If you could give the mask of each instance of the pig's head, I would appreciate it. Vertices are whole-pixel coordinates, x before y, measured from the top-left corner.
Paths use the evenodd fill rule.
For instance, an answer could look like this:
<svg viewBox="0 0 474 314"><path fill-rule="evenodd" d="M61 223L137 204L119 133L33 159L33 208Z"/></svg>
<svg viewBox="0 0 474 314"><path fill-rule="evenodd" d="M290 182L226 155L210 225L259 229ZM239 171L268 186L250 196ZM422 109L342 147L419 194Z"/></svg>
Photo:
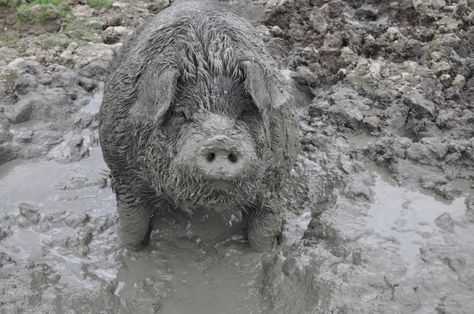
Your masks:
<svg viewBox="0 0 474 314"><path fill-rule="evenodd" d="M166 68L159 72L146 72L143 80L150 83L140 84L138 88L137 101L130 110L130 115L135 124L146 122L148 129L152 134L146 144L144 156L152 183L157 190L165 193L184 209L203 206L223 209L253 201L262 189L262 183L268 172L269 165L275 164L274 154L285 147L271 147L280 144L272 136L272 113L278 111L280 103L284 101L282 94L261 66L244 61L232 74L205 74L188 77L178 68Z"/></svg>

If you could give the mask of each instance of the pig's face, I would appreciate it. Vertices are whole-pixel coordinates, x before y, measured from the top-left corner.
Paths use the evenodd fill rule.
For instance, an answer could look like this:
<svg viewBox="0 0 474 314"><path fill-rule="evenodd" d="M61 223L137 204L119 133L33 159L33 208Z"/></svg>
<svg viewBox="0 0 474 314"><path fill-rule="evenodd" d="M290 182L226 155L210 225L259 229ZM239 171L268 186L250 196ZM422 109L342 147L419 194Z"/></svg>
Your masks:
<svg viewBox="0 0 474 314"><path fill-rule="evenodd" d="M171 195L179 205L192 207L198 206L221 207L248 202L254 198L265 170L264 155L267 148L264 125L261 114L250 96L245 90L243 82L236 81L219 75L210 81L186 84L178 87L175 100L165 114L161 127L164 136L169 144L168 149L169 162L160 179L165 181L164 187L166 194Z"/></svg>
<svg viewBox="0 0 474 314"><path fill-rule="evenodd" d="M136 102L128 111L132 123L141 134L153 134L143 143L138 143L138 150L148 171L147 175L158 192L163 192L174 200L176 204L185 209L202 206L220 208L225 208L253 201L261 189L261 183L268 167L279 166L271 164L279 153L282 157L287 145L278 145L278 138L271 134L271 130L276 130L276 124L271 117L279 112L286 99L280 91L273 75L268 74L261 65L249 62L243 62L229 74L201 74L201 68L197 68L197 73L191 77L188 71L178 68L149 65L139 82Z"/></svg>

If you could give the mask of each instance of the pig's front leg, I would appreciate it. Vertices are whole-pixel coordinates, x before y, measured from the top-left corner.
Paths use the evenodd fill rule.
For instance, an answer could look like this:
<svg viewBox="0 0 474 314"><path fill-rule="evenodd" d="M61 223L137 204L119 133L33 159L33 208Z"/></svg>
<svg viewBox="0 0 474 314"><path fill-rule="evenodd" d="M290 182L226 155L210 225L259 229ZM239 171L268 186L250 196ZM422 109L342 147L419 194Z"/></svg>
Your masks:
<svg viewBox="0 0 474 314"><path fill-rule="evenodd" d="M282 221L280 211L273 208L265 204L260 207L247 207L243 212L243 223L244 231L251 247L258 251L265 251L273 249L278 244L281 242L282 226Z"/></svg>
<svg viewBox="0 0 474 314"><path fill-rule="evenodd" d="M148 243L151 231L151 223L152 213L147 204L139 200L133 195L125 193L126 194L117 194L117 202L119 217L118 221L119 235L121 242L124 246L133 249L138 249L142 246Z"/></svg>

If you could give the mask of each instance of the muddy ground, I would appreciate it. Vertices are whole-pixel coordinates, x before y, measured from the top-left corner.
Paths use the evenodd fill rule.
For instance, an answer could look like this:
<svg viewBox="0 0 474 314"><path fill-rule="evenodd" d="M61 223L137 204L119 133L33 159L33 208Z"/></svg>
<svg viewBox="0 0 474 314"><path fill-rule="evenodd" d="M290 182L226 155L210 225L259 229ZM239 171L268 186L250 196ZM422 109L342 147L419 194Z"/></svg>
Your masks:
<svg viewBox="0 0 474 314"><path fill-rule="evenodd" d="M68 17L52 14L48 20L18 19L14 8L0 4L0 150L0 313L471 313L474 308L474 4L473 0L344 1L340 0L263 0L236 2L247 12L293 86L298 97L302 150L292 175L295 182L288 194L284 242L275 252L257 253L250 250L241 235L238 215L228 213L221 217L204 211L187 220L180 216L157 217L150 247L136 254L117 247L115 201L97 140L97 117L107 65L125 37L148 16L169 5L165 2L139 1L115 2L109 7L91 7L87 1L68 1ZM46 8L34 7L31 15Z"/></svg>

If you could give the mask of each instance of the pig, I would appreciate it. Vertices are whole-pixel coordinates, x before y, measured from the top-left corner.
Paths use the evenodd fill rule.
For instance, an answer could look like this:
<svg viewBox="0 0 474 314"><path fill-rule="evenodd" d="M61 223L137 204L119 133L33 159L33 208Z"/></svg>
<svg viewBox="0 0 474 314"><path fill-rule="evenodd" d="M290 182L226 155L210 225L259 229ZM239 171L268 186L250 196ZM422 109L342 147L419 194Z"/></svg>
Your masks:
<svg viewBox="0 0 474 314"><path fill-rule="evenodd" d="M149 242L152 216L161 211L178 210L190 214L201 209L240 211L245 236L253 249L260 251L274 248L281 236L283 204L281 197L298 151L298 127L294 111L295 104L289 88L276 63L249 22L228 5L207 1L181 1L173 4L156 15L136 30L124 44L110 65L110 72L104 86L104 96L99 115L99 136L104 159L111 172L113 190L117 200L119 237L123 246L138 249Z"/></svg>

